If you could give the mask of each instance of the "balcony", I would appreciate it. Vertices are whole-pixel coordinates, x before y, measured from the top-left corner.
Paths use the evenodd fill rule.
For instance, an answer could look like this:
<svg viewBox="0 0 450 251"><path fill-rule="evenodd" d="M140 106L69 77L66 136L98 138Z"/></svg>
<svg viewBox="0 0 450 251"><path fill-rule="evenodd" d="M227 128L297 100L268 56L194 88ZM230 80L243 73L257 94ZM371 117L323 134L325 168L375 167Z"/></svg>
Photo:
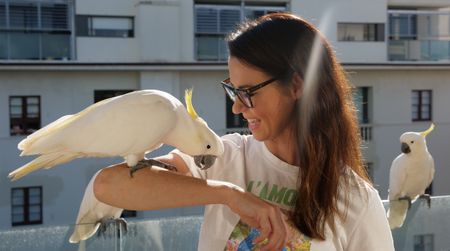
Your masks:
<svg viewBox="0 0 450 251"><path fill-rule="evenodd" d="M432 9L422 10L388 10L389 23L388 38L389 36L388 47L388 59L391 61L423 61L438 62L442 61L446 62L450 62L450 27L449 29L450 12L437 9Z"/></svg>
<svg viewBox="0 0 450 251"><path fill-rule="evenodd" d="M73 226L61 226L30 228L19 228L0 232L0 250L20 251L36 250L93 250L97 251L108 250L162 250L166 251L177 250L196 250L199 231L203 216L191 216L187 217L164 218L129 222L128 231L126 235L119 226L111 225L104 236L100 237L95 236L83 243L77 244L70 244L68 240L73 230ZM394 239L396 251L435 250L447 250L450 245L450 239L448 235L450 227L450 196L432 197L431 208L427 206L425 201L419 200L413 204L409 211L403 227L392 232ZM385 207L388 208L388 203L384 201Z"/></svg>

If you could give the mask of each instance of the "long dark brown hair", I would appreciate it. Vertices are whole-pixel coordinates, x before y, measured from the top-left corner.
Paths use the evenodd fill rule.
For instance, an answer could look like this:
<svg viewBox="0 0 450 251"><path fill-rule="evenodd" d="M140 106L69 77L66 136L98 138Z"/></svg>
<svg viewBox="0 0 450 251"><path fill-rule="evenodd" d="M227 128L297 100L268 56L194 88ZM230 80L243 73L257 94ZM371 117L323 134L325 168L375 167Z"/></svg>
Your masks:
<svg viewBox="0 0 450 251"><path fill-rule="evenodd" d="M293 84L293 77L297 74L303 82L303 92L294 111L294 115L297 131L295 131L298 160L295 164L299 166L298 189L299 194L291 218L302 233L312 238L325 239L325 226L327 222L335 231L335 217L345 217L345 213L338 210L337 201L342 194L339 189L349 189L349 181L341 177L350 170L369 182L366 172L362 164L359 129L352 97L352 89L342 68L338 62L331 47L323 35L311 24L299 17L286 13L274 13L263 16L258 19L245 21L231 34L227 38L230 56L234 57L258 68L270 75L277 78L279 82L287 86ZM317 57L316 63L311 63L311 57ZM312 56L314 51L318 52L316 56ZM345 196L345 205L349 199Z"/></svg>

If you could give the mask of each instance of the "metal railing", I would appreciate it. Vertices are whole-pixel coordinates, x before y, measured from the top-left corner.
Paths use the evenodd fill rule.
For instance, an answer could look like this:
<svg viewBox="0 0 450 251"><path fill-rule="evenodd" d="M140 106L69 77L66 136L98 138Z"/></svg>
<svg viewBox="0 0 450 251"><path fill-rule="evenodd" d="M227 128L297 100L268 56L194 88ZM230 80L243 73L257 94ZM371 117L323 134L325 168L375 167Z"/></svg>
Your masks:
<svg viewBox="0 0 450 251"><path fill-rule="evenodd" d="M63 250L93 250L97 251L108 250L162 250L166 251L189 250L197 250L197 243L200 227L203 217L199 216L178 217L133 221L129 222L127 234L117 225L112 224L103 236L95 236L79 244L70 244L68 240L75 226L61 226L25 228L20 228L0 231L0 250L20 251ZM431 250L429 244L436 250L447 250L450 246L450 239L447 235L450 231L450 196L432 197L430 209L425 201L417 200L409 210L403 227L392 231L396 251ZM388 202L384 201L386 211L389 206Z"/></svg>

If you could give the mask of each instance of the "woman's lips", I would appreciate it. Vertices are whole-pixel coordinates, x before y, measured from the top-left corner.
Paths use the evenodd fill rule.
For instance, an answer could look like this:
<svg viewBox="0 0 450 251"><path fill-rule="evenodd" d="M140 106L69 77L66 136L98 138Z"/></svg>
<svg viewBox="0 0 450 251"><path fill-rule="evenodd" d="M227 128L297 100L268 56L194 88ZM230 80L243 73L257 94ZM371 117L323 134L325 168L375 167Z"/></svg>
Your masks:
<svg viewBox="0 0 450 251"><path fill-rule="evenodd" d="M252 131L257 130L260 124L260 120L254 119L247 119L248 124L248 128Z"/></svg>

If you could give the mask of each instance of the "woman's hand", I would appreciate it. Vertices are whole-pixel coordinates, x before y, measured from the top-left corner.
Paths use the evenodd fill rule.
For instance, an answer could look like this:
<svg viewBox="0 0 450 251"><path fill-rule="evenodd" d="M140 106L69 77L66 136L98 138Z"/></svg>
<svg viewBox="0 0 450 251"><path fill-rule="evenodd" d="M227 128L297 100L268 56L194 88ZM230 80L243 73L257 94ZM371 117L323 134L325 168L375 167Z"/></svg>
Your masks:
<svg viewBox="0 0 450 251"><path fill-rule="evenodd" d="M253 227L258 229L261 233L259 237L254 240L255 245L256 244L268 239L268 243L261 248L261 250L280 250L287 244L287 225L283 219L283 215L280 209L274 205L266 202L251 193L246 192L239 188L234 188L228 198L227 203L231 210L240 216L242 221Z"/></svg>

